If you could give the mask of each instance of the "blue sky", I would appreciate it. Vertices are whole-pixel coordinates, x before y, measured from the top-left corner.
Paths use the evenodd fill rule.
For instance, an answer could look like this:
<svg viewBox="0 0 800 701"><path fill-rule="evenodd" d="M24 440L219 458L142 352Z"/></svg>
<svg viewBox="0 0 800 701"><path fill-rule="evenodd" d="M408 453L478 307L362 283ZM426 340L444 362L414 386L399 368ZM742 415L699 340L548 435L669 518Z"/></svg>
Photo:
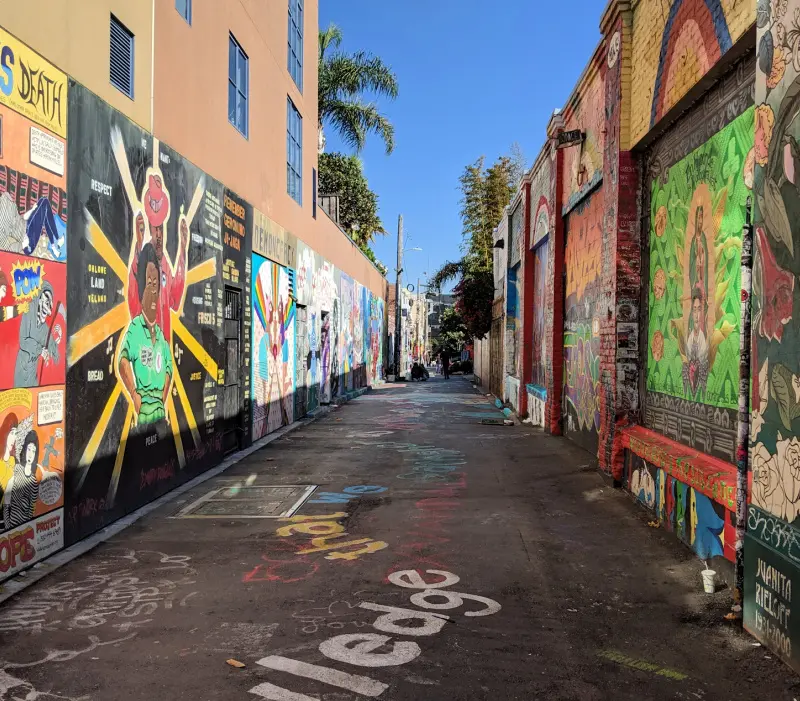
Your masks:
<svg viewBox="0 0 800 701"><path fill-rule="evenodd" d="M546 3L539 0L412 0L381 2L362 0L320 0L320 27L336 23L344 33L343 51L365 50L378 55L397 73L400 92L396 102L380 101L382 110L396 126L396 149L386 157L381 140L372 136L361 155L371 188L379 194L381 218L390 234L377 240L372 247L390 271L387 277L394 282L397 218L402 212L408 247L420 246L423 252L405 252L404 285L438 269L444 261L458 259L461 239L458 179L465 166L484 154L489 162L508 151L515 140L521 146L530 167L544 142L546 126L553 109L562 106L600 39L599 21L606 2L575 0ZM331 129L326 130L327 151L345 150Z"/></svg>

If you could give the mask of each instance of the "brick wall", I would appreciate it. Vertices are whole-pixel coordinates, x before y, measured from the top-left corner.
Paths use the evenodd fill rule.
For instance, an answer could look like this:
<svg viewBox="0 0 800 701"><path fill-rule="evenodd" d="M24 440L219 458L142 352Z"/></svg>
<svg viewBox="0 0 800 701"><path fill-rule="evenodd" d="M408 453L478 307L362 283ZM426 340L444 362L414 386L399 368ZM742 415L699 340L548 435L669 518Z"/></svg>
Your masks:
<svg viewBox="0 0 800 701"><path fill-rule="evenodd" d="M564 110L564 131L579 129L585 133L585 141L581 144L564 149L564 164L561 175L563 181L564 195L562 206L563 210L569 210L597 185L603 174L603 157L605 137L605 104L603 51L598 48L586 69Z"/></svg>
<svg viewBox="0 0 800 701"><path fill-rule="evenodd" d="M629 148L637 142L718 62L720 58L752 25L755 19L754 2L743 0L638 0L633 11L632 60L632 79L637 88L631 95L631 124L630 141L622 142L622 148Z"/></svg>

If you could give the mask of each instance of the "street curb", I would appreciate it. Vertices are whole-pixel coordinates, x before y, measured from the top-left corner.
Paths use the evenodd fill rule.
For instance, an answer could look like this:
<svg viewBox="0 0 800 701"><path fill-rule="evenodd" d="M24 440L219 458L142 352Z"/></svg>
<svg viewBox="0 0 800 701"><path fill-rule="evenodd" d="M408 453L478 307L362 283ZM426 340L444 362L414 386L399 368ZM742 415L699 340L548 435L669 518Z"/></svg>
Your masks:
<svg viewBox="0 0 800 701"><path fill-rule="evenodd" d="M282 437L323 418L350 401L357 398L373 389L369 386L349 393L343 397L336 398L331 405L321 406L303 418L260 439L248 447L230 455L217 466L180 485L153 501L143 506L93 534L22 571L0 585L0 604L38 582L61 567L82 556L126 529L142 518L190 490L223 473L230 467Z"/></svg>

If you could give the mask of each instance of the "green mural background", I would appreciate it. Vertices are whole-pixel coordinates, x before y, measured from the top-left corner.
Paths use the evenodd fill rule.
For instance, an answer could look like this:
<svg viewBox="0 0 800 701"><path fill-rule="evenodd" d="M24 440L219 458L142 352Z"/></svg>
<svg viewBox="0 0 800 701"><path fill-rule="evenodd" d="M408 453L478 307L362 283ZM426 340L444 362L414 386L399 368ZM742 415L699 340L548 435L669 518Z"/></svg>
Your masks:
<svg viewBox="0 0 800 701"><path fill-rule="evenodd" d="M670 168L665 182L654 181L652 185L650 246L649 319L647 389L687 400L735 410L738 404L738 386L741 236L746 219L746 207L753 176L753 162L747 157L753 146L754 108L750 108L708 141ZM699 332L692 334L696 324Z"/></svg>

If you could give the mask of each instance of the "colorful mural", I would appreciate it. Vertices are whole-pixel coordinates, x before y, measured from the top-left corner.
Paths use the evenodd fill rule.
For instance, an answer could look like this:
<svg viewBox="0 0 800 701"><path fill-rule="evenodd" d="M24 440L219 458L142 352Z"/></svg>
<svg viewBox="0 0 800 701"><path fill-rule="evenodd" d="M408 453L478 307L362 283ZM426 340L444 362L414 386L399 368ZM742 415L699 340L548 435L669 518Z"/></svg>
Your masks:
<svg viewBox="0 0 800 701"><path fill-rule="evenodd" d="M65 398L67 327L66 253L67 233L67 172L66 141L68 77L0 29L0 44L3 48L4 83L0 88L0 453L0 582L64 546ZM48 84L48 92L31 100L30 65Z"/></svg>
<svg viewBox="0 0 800 701"><path fill-rule="evenodd" d="M632 84L638 87L631 94L631 145L637 143L680 99L686 95L753 24L753 5L735 0L667 0L659 3L649 2L639 3L634 10L632 52Z"/></svg>
<svg viewBox="0 0 800 701"><path fill-rule="evenodd" d="M545 309L548 280L547 274L548 264L549 241L545 236L538 244L534 251L533 296L533 319L532 342L533 361L532 368L532 384L544 388L546 381L547 353L545 315Z"/></svg>
<svg viewBox="0 0 800 701"><path fill-rule="evenodd" d="M602 179L604 146L606 126L605 117L605 84L604 80L605 64L598 52L592 59L575 91L573 98L564 111L565 131L579 130L584 133L584 140L579 144L563 149L563 164L561 171L563 194L563 205L562 209L565 214L577 204L585 195L596 187Z"/></svg>
<svg viewBox="0 0 800 701"><path fill-rule="evenodd" d="M384 360L383 355L384 345L383 341L385 324L385 305L383 299L368 292L369 298L369 314L368 331L369 345L367 352L368 381L371 386L383 379Z"/></svg>
<svg viewBox="0 0 800 701"><path fill-rule="evenodd" d="M67 423L67 539L72 542L145 503L218 461L222 453L221 430L217 425L224 381L223 322L230 314L223 310L222 252L232 244L222 241L224 215L227 230L235 226L227 211L221 186L78 84L70 84L70 208L67 380L69 411L83 420ZM240 275L227 255L224 263L229 279Z"/></svg>
<svg viewBox="0 0 800 701"><path fill-rule="evenodd" d="M791 583L800 577L800 561L795 557L800 536L800 400L800 319L796 311L800 302L800 288L796 278L800 271L800 171L798 167L800 128L797 118L800 100L800 1L774 2L759 1L757 5L758 47L756 74L755 143L748 161L753 164L755 262L753 270L750 447L750 501L745 545L744 626L792 666L800 670L800 627L791 612ZM770 592L769 602L762 592Z"/></svg>
<svg viewBox="0 0 800 701"><path fill-rule="evenodd" d="M564 310L564 347L563 406L565 435L584 446L594 454L597 450L597 436L600 424L599 401L599 354L600 348L598 311L595 306L601 293L600 284L603 207L603 192L598 189L585 198L569 215L566 222L565 262L566 274L566 298Z"/></svg>
<svg viewBox="0 0 800 701"><path fill-rule="evenodd" d="M659 407L681 403L674 411L694 417L693 431L670 437L732 461L735 412L738 405L741 240L752 183L753 107L650 183L651 197L648 357L647 374L648 406ZM657 431L665 428L647 416L646 424ZM708 412L708 406L720 410Z"/></svg>
<svg viewBox="0 0 800 701"><path fill-rule="evenodd" d="M723 557L731 561L735 560L735 522L733 512L729 510L703 493L676 479L664 470L656 467L629 451L628 456L628 486L632 494L641 504L654 513L655 519L695 551L699 558L706 560L716 557Z"/></svg>
<svg viewBox="0 0 800 701"><path fill-rule="evenodd" d="M254 253L252 269L253 330L252 345L253 360L251 385L253 398L252 417L252 435L253 441L294 421L295 367L296 358L295 337L295 301L290 285L290 275L287 269Z"/></svg>

